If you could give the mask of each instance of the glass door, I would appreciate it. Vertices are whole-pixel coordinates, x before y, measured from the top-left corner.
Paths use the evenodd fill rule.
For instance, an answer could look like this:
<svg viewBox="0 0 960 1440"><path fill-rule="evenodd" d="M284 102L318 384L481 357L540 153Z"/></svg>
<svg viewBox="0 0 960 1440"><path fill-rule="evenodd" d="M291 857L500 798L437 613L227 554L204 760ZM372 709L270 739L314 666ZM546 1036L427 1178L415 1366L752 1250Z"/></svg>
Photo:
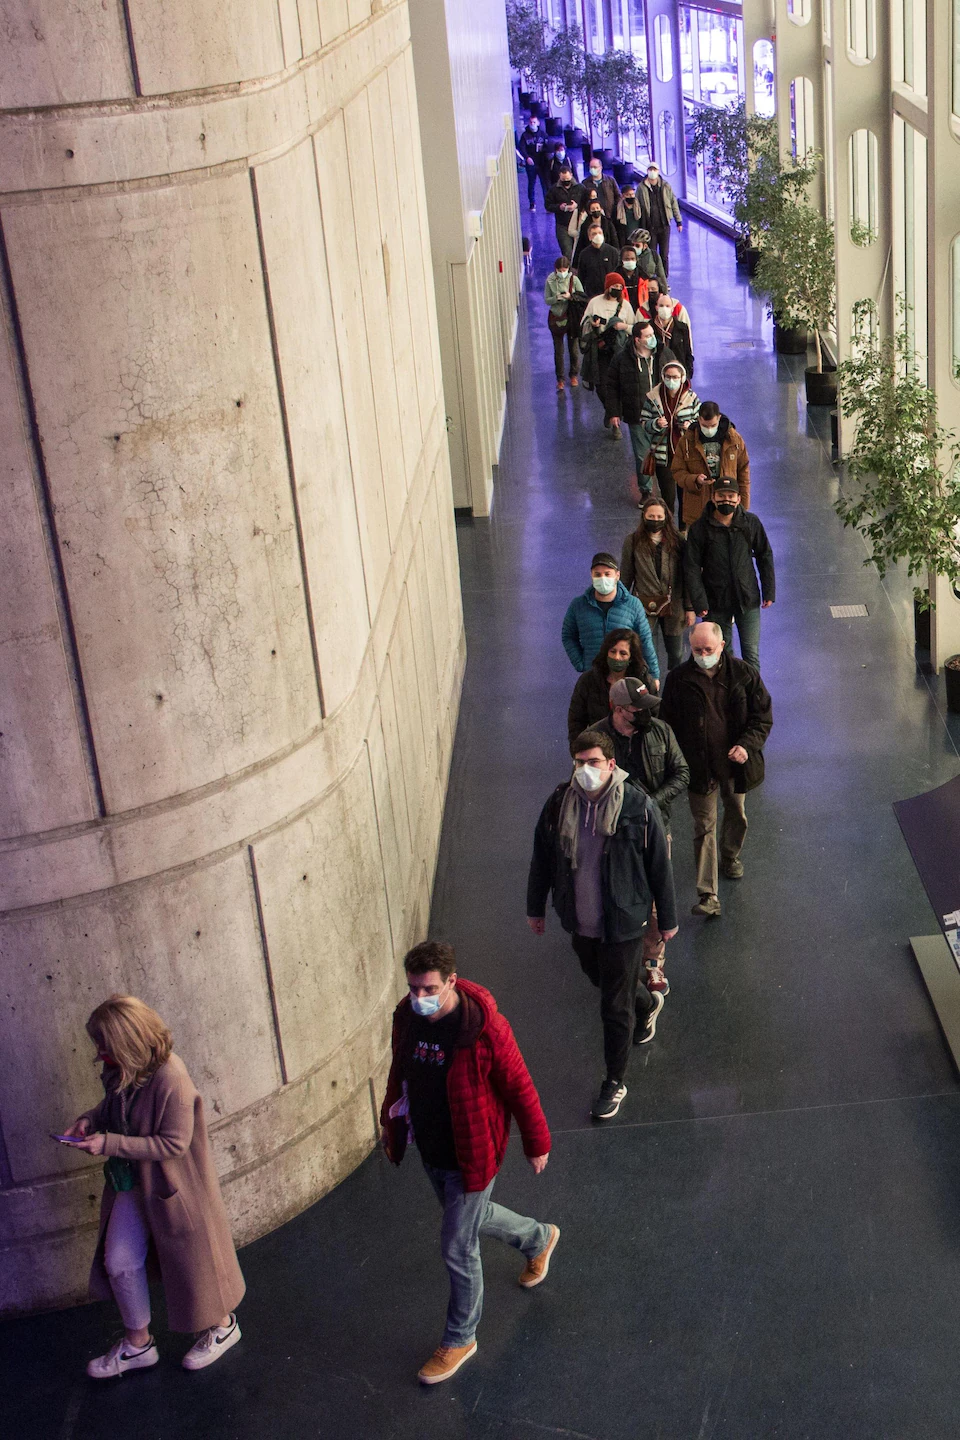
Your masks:
<svg viewBox="0 0 960 1440"><path fill-rule="evenodd" d="M729 218L729 205L713 188L704 172L702 161L691 153L692 130L696 115L709 110L735 107L745 97L745 82L743 48L743 25L739 5L724 2L713 7L685 5L679 6L681 80L683 100L684 149L688 199L723 218Z"/></svg>

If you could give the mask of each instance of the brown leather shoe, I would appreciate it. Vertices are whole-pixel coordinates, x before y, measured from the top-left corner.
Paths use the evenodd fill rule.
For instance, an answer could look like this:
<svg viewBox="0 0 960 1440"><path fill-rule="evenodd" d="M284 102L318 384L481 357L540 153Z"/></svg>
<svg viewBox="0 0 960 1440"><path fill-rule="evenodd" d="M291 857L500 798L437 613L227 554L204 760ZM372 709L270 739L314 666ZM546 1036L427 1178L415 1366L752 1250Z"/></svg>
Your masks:
<svg viewBox="0 0 960 1440"><path fill-rule="evenodd" d="M470 1345L459 1347L440 1345L418 1373L418 1380L423 1384L436 1384L450 1379L468 1359L477 1352L477 1342L473 1341Z"/></svg>
<svg viewBox="0 0 960 1440"><path fill-rule="evenodd" d="M550 1225L551 1236L547 1244L539 1254L528 1261L519 1277L518 1282L523 1288L532 1288L542 1282L547 1276L551 1257L560 1237L560 1231L558 1226Z"/></svg>

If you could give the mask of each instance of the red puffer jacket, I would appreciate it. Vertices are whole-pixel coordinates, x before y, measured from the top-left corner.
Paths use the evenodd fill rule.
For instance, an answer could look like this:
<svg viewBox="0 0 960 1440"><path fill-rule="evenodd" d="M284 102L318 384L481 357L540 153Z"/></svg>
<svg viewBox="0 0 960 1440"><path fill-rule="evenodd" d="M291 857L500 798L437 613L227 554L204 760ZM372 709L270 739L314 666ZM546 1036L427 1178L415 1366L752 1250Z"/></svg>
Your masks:
<svg viewBox="0 0 960 1440"><path fill-rule="evenodd" d="M512 1115L517 1120L526 1156L546 1155L551 1147L550 1133L536 1091L508 1021L499 1011L492 993L476 983L458 978L456 984L460 998L461 1024L454 1057L446 1079L456 1150L466 1192L479 1192L488 1186L502 1166L508 1141ZM392 1046L394 1054L381 1113L387 1157L399 1166L407 1145L407 1120L389 1118L389 1110L402 1095L402 1063L412 1011L408 995L394 1011Z"/></svg>

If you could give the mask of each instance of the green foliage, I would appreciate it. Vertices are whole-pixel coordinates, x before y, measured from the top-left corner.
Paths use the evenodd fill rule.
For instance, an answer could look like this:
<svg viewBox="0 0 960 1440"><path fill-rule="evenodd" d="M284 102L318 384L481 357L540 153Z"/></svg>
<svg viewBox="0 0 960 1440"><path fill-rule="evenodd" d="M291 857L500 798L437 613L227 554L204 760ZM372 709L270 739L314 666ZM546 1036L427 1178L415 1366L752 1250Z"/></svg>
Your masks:
<svg viewBox="0 0 960 1440"><path fill-rule="evenodd" d="M868 247L874 243L878 237L877 232L868 225L858 220L852 220L849 229L850 238L853 244L862 248Z"/></svg>
<svg viewBox="0 0 960 1440"><path fill-rule="evenodd" d="M506 11L509 61L512 67L530 80L536 80L539 61L544 51L544 24L536 0L507 0Z"/></svg>
<svg viewBox="0 0 960 1440"><path fill-rule="evenodd" d="M861 344L855 357L840 364L838 375L839 400L845 417L852 417L857 423L855 444L846 457L846 474L859 484L855 499L839 498L835 508L844 525L858 529L871 549L865 564L874 564L882 577L890 566L905 560L909 577L942 575L955 587L960 581L960 444L956 435L939 425L936 394L921 380L906 323L906 308L899 300L897 327L891 336ZM855 333L869 333L871 300L853 306ZM927 584L915 588L915 596L924 608L930 605Z"/></svg>
<svg viewBox="0 0 960 1440"><path fill-rule="evenodd" d="M559 100L564 103L573 99L582 104L585 96L584 75L586 58L582 33L579 26L573 25L557 31L549 47L543 52L537 67L537 78L541 84L552 86Z"/></svg>
<svg viewBox="0 0 960 1440"><path fill-rule="evenodd" d="M706 175L712 187L720 193L731 208L738 237L763 247L768 230L787 206L801 198L819 163L819 157L812 154L800 163L782 164L776 118L746 114L745 102L741 100L737 106L729 109L700 106L695 113L690 133L690 147L693 154L702 158Z"/></svg>
<svg viewBox="0 0 960 1440"><path fill-rule="evenodd" d="M637 128L645 143L649 144L649 86L648 73L630 53L620 50L609 50L602 56L586 54L583 81L583 90L589 102L593 122L603 133L610 135L620 128Z"/></svg>
<svg viewBox="0 0 960 1440"><path fill-rule="evenodd" d="M835 247L833 226L812 206L804 200L784 207L767 229L754 283L758 292L766 296L770 309L781 326L792 328L806 327L813 333L817 352L817 372L822 371L821 333L831 325L835 310Z"/></svg>

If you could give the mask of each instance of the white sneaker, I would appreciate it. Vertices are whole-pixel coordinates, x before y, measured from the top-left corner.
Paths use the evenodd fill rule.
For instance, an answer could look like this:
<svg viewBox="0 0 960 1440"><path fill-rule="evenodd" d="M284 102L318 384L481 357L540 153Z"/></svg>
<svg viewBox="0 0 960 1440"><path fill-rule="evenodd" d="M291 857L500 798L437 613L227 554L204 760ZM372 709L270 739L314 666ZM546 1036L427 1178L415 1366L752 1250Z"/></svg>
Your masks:
<svg viewBox="0 0 960 1440"><path fill-rule="evenodd" d="M93 1379L103 1379L117 1377L129 1370L148 1368L158 1363L159 1357L155 1341L151 1338L146 1346L141 1348L132 1347L124 1336L107 1353L88 1362L86 1374Z"/></svg>
<svg viewBox="0 0 960 1440"><path fill-rule="evenodd" d="M230 1326L214 1326L205 1331L183 1358L182 1365L187 1370L198 1370L214 1363L241 1338L241 1333L234 1313L230 1317L231 1322Z"/></svg>

